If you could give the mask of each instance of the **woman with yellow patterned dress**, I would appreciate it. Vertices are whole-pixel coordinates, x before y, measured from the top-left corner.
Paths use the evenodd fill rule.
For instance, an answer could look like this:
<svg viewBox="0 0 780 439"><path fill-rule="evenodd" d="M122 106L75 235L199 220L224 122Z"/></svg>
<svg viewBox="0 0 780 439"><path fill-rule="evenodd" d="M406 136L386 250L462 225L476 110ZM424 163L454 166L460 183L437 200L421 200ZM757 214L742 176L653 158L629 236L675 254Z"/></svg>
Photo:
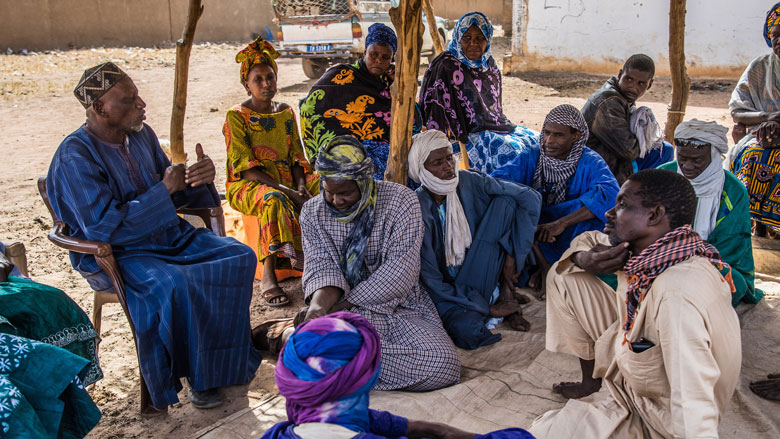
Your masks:
<svg viewBox="0 0 780 439"><path fill-rule="evenodd" d="M391 100L390 87L394 78L394 55L397 48L397 39L394 31L389 27L378 22L370 26L366 39L366 50L364 56L353 64L338 64L327 70L312 88L307 97L301 100L300 107L302 136L307 157L313 164L321 147L337 136L353 136L362 142L373 162L375 169L375 179L382 181L389 153Z"/></svg>
<svg viewBox="0 0 780 439"><path fill-rule="evenodd" d="M259 37L236 55L236 62L241 64L240 74L241 82L250 98L228 111L223 131L227 147L227 187L226 198L233 209L257 218L259 235L256 249L259 261L263 264L262 284L263 296L269 306L285 306L290 300L278 284L275 269L288 269L303 270L301 231L298 219L303 203L319 192L319 178L313 173L303 151L294 112L289 105L272 100L277 91L277 66L274 60L279 56L272 45Z"/></svg>

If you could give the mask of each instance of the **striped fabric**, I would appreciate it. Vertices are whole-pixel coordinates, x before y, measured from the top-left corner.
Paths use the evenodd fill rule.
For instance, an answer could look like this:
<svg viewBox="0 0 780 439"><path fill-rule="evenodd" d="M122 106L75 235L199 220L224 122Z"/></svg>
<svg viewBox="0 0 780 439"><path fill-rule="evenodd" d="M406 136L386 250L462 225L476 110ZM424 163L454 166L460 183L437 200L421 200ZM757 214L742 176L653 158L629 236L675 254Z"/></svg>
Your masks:
<svg viewBox="0 0 780 439"><path fill-rule="evenodd" d="M668 268L689 259L694 256L700 256L710 260L720 271L725 267L729 269L726 279L733 293L735 289L731 276L730 266L722 260L718 251L714 246L705 241L694 231L690 225L684 225L669 232L642 251L638 256L634 256L625 264L624 271L628 278L629 285L626 293L627 317L624 327L624 344L627 339L625 337L632 328L636 311L647 292L655 279Z"/></svg>
<svg viewBox="0 0 780 439"><path fill-rule="evenodd" d="M419 203L415 194L407 188L394 183L378 181L374 222L369 237L363 265L367 278L351 289L340 267L342 249L352 224L337 221L321 195L309 200L302 209L301 222L306 259L302 283L307 300L318 289L328 286L336 287L345 291L345 299L354 305L348 311L359 314L368 320L380 334L382 367L376 390L403 389L417 391L433 390L457 383L460 375L460 360L453 344L444 329L431 299L419 286L420 252L424 231Z"/></svg>
<svg viewBox="0 0 780 439"><path fill-rule="evenodd" d="M136 329L141 371L148 385L153 405L161 408L179 401L176 394L182 387L179 378L189 377L195 390L245 383L252 379L261 359L250 340L249 308L256 258L252 249L231 238L220 238L205 229L195 229L176 214L176 206L205 207L214 203L213 186L188 189L170 196L160 178L170 164L160 148L155 133L146 125L141 132L129 134L125 145L106 145L93 137L83 127L66 138L54 154L47 181L47 190L55 214L69 225L73 237L110 242L126 285L128 306ZM72 266L87 276L100 271L92 255L71 253ZM130 178L130 168L137 168L143 181L142 185Z"/></svg>

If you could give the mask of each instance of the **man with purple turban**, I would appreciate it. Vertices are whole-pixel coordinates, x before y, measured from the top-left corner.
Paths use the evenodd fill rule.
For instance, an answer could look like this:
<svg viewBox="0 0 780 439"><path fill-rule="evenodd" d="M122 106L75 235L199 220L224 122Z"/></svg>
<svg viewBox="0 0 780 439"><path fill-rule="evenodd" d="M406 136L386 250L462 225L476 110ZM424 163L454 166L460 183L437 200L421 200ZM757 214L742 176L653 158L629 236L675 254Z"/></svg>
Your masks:
<svg viewBox="0 0 780 439"><path fill-rule="evenodd" d="M468 433L446 425L430 422L409 420L386 412L369 409L369 393L378 380L381 360L379 335L374 327L360 315L344 312L337 312L302 323L290 337L281 352L275 374L276 382L280 392L286 399L288 421L278 423L263 435L262 439L352 438L360 439L403 438L502 439L529 439L532 435L521 429L513 428L482 435Z"/></svg>

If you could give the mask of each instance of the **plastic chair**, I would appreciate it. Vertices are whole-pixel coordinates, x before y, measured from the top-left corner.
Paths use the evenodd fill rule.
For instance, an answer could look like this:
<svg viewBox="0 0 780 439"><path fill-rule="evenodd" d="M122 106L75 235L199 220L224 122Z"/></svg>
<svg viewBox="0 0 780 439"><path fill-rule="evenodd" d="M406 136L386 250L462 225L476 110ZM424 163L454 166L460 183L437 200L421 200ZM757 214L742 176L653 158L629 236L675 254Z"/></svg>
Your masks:
<svg viewBox="0 0 780 439"><path fill-rule="evenodd" d="M107 303L120 303L129 323L138 356L138 348L134 325L127 306L125 286L110 244L106 242L94 241L76 238L69 236L69 226L56 217L52 209L46 189L46 176L38 178L38 190L52 218L53 226L47 238L57 246L70 251L93 255L98 264L110 280L114 288L114 292L102 292L94 291L93 304L93 324L98 334L100 334L102 311L102 306ZM225 236L224 218L221 206L198 209L181 208L176 211L181 215L189 215L196 216L202 219L204 224L218 236ZM152 404L146 383L139 367L141 392L140 411L142 415L154 415L167 411L167 407L163 408L155 408Z"/></svg>

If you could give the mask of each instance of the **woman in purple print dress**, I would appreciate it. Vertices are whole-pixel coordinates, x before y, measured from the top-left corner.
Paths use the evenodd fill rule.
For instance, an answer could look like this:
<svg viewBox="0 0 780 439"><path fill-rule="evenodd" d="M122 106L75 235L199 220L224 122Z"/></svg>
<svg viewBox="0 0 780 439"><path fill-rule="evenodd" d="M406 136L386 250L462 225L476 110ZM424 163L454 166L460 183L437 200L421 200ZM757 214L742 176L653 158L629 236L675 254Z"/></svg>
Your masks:
<svg viewBox="0 0 780 439"><path fill-rule="evenodd" d="M453 31L453 37L447 49L435 58L426 71L422 83L419 101L425 125L430 129L436 129L461 142L466 146L471 169L489 173L510 161L526 146L537 144L539 134L527 128L513 124L503 113L501 83L501 74L490 51L493 28L487 17L479 12L470 12L460 18Z"/></svg>

